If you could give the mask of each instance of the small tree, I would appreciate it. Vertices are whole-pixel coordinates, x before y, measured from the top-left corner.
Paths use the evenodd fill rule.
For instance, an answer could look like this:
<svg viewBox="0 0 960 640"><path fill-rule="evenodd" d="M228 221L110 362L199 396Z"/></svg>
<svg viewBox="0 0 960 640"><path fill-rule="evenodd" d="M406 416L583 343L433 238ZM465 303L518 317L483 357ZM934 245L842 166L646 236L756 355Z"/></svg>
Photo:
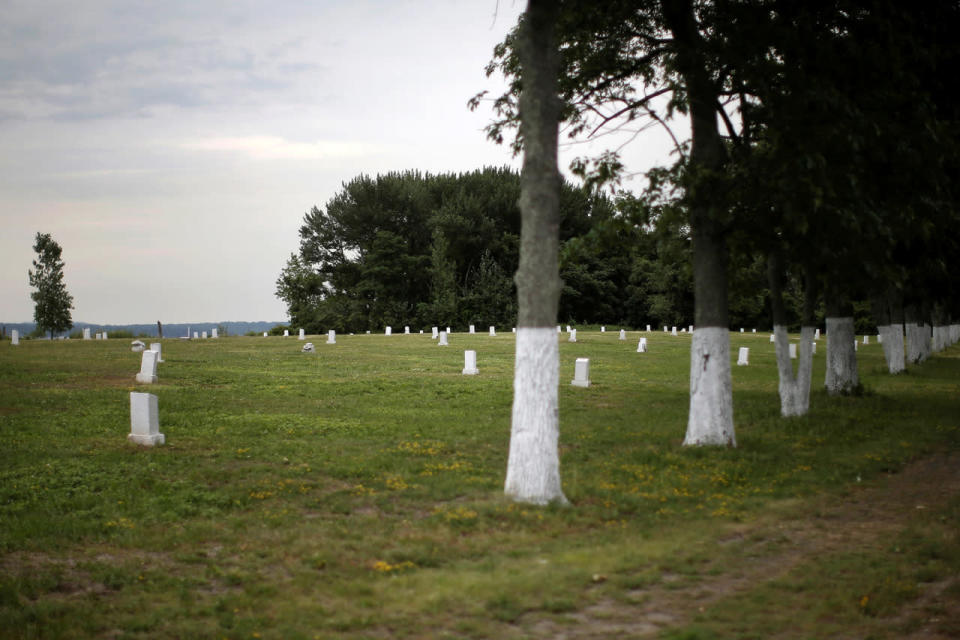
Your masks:
<svg viewBox="0 0 960 640"><path fill-rule="evenodd" d="M66 289L63 279L63 270L64 264L61 259L62 249L58 243L52 239L51 235L37 232L34 248L38 256L33 262L34 270L28 270L30 285L36 289L30 296L35 303L34 319L38 329L49 332L52 339L55 332L62 332L70 329L73 325L71 314L73 299Z"/></svg>

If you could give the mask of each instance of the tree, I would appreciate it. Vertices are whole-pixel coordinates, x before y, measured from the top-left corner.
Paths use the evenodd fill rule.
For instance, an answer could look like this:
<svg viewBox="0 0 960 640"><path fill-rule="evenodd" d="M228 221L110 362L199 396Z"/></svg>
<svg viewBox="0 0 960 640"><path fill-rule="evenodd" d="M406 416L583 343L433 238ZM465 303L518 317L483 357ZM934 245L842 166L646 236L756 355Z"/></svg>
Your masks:
<svg viewBox="0 0 960 640"><path fill-rule="evenodd" d="M73 308L73 298L67 291L63 280L64 276L63 271L64 264L61 259L62 249L59 244L52 239L51 235L37 232L33 249L37 254L37 259L32 262L34 270L28 270L29 284L37 290L31 293L31 298L35 302L34 319L38 328L49 333L52 340L55 332L67 331L73 327L71 312Z"/></svg>
<svg viewBox="0 0 960 640"><path fill-rule="evenodd" d="M520 56L523 85L519 105L523 151L520 206L522 219L519 267L515 276L518 298L518 322L515 353L514 391L508 464L504 492L515 500L539 504L566 502L560 482L558 442L559 436L559 349L555 326L562 283L559 276L559 206L560 176L557 164L558 132L561 102L557 94L559 55L555 38L555 25L558 9L554 0L530 0L521 21Z"/></svg>

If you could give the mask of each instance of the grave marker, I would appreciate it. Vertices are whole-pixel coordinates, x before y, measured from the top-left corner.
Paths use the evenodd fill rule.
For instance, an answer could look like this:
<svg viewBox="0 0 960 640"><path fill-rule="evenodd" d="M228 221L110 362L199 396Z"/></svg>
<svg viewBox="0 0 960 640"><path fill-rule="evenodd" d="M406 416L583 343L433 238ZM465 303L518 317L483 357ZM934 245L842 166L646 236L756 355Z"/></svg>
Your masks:
<svg viewBox="0 0 960 640"><path fill-rule="evenodd" d="M336 334L335 330L329 330L328 333L327 344L336 344Z"/></svg>
<svg viewBox="0 0 960 640"><path fill-rule="evenodd" d="M285 329L283 335L283 337L289 337L289 330L287 329ZM196 337L196 333L194 333L194 337Z"/></svg>
<svg viewBox="0 0 960 640"><path fill-rule="evenodd" d="M569 335L569 337L568 341L571 342L577 342L576 336L577 330L575 329L571 329Z"/></svg>
<svg viewBox="0 0 960 640"><path fill-rule="evenodd" d="M103 334L103 338L104 340L108 339L108 332L104 331Z"/></svg>
<svg viewBox="0 0 960 640"><path fill-rule="evenodd" d="M490 326L489 329L489 336L491 337L495 337L496 335L495 326Z"/></svg>
<svg viewBox="0 0 960 640"><path fill-rule="evenodd" d="M749 365L748 358L749 352L749 348L745 347L740 347L738 353L738 358L737 365L740 366Z"/></svg>
<svg viewBox="0 0 960 640"><path fill-rule="evenodd" d="M148 393L130 392L130 401L131 431L127 439L139 445L152 446L165 443L165 435L159 432L158 403L157 396Z"/></svg>
<svg viewBox="0 0 960 640"><path fill-rule="evenodd" d="M774 343L775 341L775 334L771 334L770 337L769 342Z"/></svg>
<svg viewBox="0 0 960 640"><path fill-rule="evenodd" d="M439 334L439 332L438 327L434 326L433 328L432 326L432 339L437 339Z"/></svg>
<svg viewBox="0 0 960 640"><path fill-rule="evenodd" d="M163 363L164 361L162 358L162 344L158 342L159 343L150 343L150 350L157 352L157 363Z"/></svg>
<svg viewBox="0 0 960 640"><path fill-rule="evenodd" d="M638 344L637 353L647 353L647 341L646 337L641 337Z"/></svg>
<svg viewBox="0 0 960 640"><path fill-rule="evenodd" d="M676 326L673 326L672 328L671 335L675 337L679 335L678 334Z"/></svg>
<svg viewBox="0 0 960 640"><path fill-rule="evenodd" d="M601 333L604 333L605 331L605 326L601 326Z"/></svg>
<svg viewBox="0 0 960 640"><path fill-rule="evenodd" d="M214 339L218 339L219 335L218 334L218 328L213 328L211 333L211 337Z"/></svg>
<svg viewBox="0 0 960 640"><path fill-rule="evenodd" d="M151 350L146 350L142 352L141 371L134 377L138 383L147 384L154 384L158 382L157 371L157 361L158 353Z"/></svg>
<svg viewBox="0 0 960 640"><path fill-rule="evenodd" d="M306 353L312 353L315 351L314 346L312 342L308 342L303 345L301 352Z"/></svg>
<svg viewBox="0 0 960 640"><path fill-rule="evenodd" d="M194 331L192 335L193 339L199 339L199 333L195 331Z"/></svg>
<svg viewBox="0 0 960 640"><path fill-rule="evenodd" d="M15 346L19 345L19 334L18 330L14 329L11 332L11 346Z"/></svg>
<svg viewBox="0 0 960 640"><path fill-rule="evenodd" d="M790 343L789 346L789 355L790 359L796 359L797 357L797 347L796 343Z"/></svg>
<svg viewBox="0 0 960 640"><path fill-rule="evenodd" d="M385 329L385 335L387 336L391 336L392 334L392 328L391 326L387 326Z"/></svg>
<svg viewBox="0 0 960 640"><path fill-rule="evenodd" d="M469 334L475 334L475 325L471 324L470 326L469 324Z"/></svg>
<svg viewBox="0 0 960 640"><path fill-rule="evenodd" d="M647 324L646 326L646 330L647 332L651 332L651 325Z"/></svg>
<svg viewBox="0 0 960 640"><path fill-rule="evenodd" d="M478 370L476 364L476 350L465 350L465 365L462 374L465 375L478 375Z"/></svg>
<svg viewBox="0 0 960 640"><path fill-rule="evenodd" d="M203 331L201 336L205 341L208 337L208 335L207 331Z"/></svg>
<svg viewBox="0 0 960 640"><path fill-rule="evenodd" d="M404 329L404 333L405 335L409 335L410 334L410 330L409 326L405 326Z"/></svg>
<svg viewBox="0 0 960 640"><path fill-rule="evenodd" d="M303 328L299 328L298 340L304 340L305 338L305 331Z"/></svg>
<svg viewBox="0 0 960 640"><path fill-rule="evenodd" d="M575 364L575 376L571 383L573 386L584 387L590 387L589 372L589 358L577 358Z"/></svg>
<svg viewBox="0 0 960 640"><path fill-rule="evenodd" d="M626 340L626 331L622 329L620 329L619 334L619 340L624 341Z"/></svg>
<svg viewBox="0 0 960 640"><path fill-rule="evenodd" d="M868 335L864 335L863 338L863 343L864 345L868 345L869 343L869 337Z"/></svg>
<svg viewBox="0 0 960 640"><path fill-rule="evenodd" d="M139 340L135 340L131 342L131 351L136 352L144 352L146 344Z"/></svg>
<svg viewBox="0 0 960 640"><path fill-rule="evenodd" d="M448 333L442 330L439 334L439 339L438 346L448 346Z"/></svg>
<svg viewBox="0 0 960 640"><path fill-rule="evenodd" d="M88 327L87 327L83 329L83 339L86 340L90 340L91 338L90 328Z"/></svg>

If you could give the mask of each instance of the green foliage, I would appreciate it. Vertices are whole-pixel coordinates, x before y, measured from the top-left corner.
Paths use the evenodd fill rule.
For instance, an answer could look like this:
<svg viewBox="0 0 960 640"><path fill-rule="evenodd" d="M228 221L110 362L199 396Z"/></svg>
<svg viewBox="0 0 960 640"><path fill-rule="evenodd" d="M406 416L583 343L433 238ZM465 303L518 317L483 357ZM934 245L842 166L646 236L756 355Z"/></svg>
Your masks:
<svg viewBox="0 0 960 640"><path fill-rule="evenodd" d="M37 254L37 258L32 263L34 268L28 271L30 286L37 289L30 295L35 304L34 317L38 330L49 333L52 338L54 333L66 332L73 326L71 311L73 307L73 297L67 292L63 279L62 247L52 239L51 235L37 232L33 249Z"/></svg>

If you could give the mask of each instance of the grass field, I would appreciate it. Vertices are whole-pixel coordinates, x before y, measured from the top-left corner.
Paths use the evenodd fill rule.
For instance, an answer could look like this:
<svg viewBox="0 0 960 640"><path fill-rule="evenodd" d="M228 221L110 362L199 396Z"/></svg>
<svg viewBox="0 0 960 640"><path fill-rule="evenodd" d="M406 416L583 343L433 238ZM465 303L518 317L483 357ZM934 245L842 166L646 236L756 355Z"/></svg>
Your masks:
<svg viewBox="0 0 960 640"><path fill-rule="evenodd" d="M125 340L0 343L0 638L389 638L426 637L899 638L960 636L960 499L955 489L960 447L960 345L897 377L886 375L880 345L860 346L859 363L864 395L830 398L822 391L825 339L819 342L809 416L780 419L775 360L768 334L731 334L731 347L750 346L750 366L733 368L737 449L683 448L688 392L689 336L631 332L623 343L615 332L580 330L575 345L561 338L561 472L570 507L536 508L507 502L502 495L510 425L513 335L453 334L446 349L423 335L338 336L336 346L312 335L318 353L302 354L296 338L225 338L202 341L164 340L158 385L136 385L140 359ZM130 390L156 393L166 446L142 448L128 443ZM570 387L576 357L591 358L591 388ZM477 350L479 376L461 376L464 349ZM934 459L939 477L909 470ZM649 335L649 354L635 353L639 336Z"/></svg>

